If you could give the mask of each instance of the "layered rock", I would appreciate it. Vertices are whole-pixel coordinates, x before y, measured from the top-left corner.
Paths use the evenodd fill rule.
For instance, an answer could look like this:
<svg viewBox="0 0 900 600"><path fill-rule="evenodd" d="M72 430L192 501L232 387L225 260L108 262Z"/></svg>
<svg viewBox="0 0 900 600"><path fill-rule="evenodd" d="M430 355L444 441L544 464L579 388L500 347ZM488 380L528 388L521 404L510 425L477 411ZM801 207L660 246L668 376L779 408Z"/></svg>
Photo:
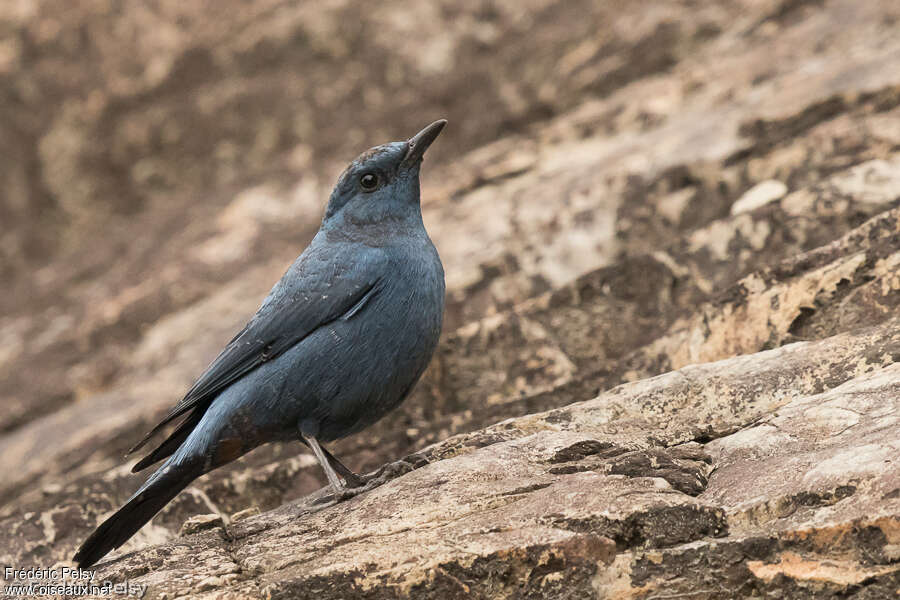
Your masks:
<svg viewBox="0 0 900 600"><path fill-rule="evenodd" d="M447 266L448 322L433 365L402 410L334 449L350 466L367 471L406 455L385 484L339 505L320 504L321 470L299 444L270 445L195 482L99 569L101 578L147 583L152 597L591 597L888 597L900 590L896 402L900 241L900 47L894 3L728 3L688 10L676 2L616 13L565 3L510 4L485 17L467 6L414 18L435 23L431 37L390 44L405 27L400 4L364 18L359 31L331 35L356 2L310 9L252 2L254 14L205 21L187 9L160 8L155 23L176 23L155 71L133 72L112 22L139 23L151 15L84 4L61 22L51 3L39 3L39 15L5 15L19 42L0 44L0 70L17 81L16 93L49 94L48 81L81 47L63 44L75 22L90 30L104 58L94 97L80 98L87 75L76 69L56 86L74 96L56 118L16 122L22 139L41 148L0 179L15 217L15 189L42 189L53 206L39 228L68 247L46 246L39 271L22 255L10 262L15 302L0 323L0 362L7 413L0 442L0 556L5 564L48 565L68 559L83 537L139 485L121 454L173 403L252 311L315 226L330 183L325 174L366 141L281 132L275 145L265 143L267 119L284 117L302 86L288 74L293 50L313 45L328 59L305 67L338 109L306 101L295 120L346 120L363 78L354 68L329 78L348 53L322 40L355 40L377 68L378 89L400 92L408 86L439 90L418 109L373 97L357 126L376 142L403 134L438 109L452 119L447 146L425 166L425 220ZM226 117L248 106L275 107L214 129L197 114L214 97ZM89 203L120 194L130 216L104 215ZM610 27L597 41L585 31L585 9ZM20 252L30 224L5 237L4 252ZM183 141L194 126L216 131L196 147ZM436 85L448 56L459 59L455 78ZM469 99L458 98L463 80L485 83ZM497 109L469 115L467 102L488 103ZM111 142L105 159L92 150L91 140ZM469 59L502 47L494 63ZM480 21L478 27L447 27L454 19ZM9 103L4 128L22 112ZM58 214L79 212L82 225Z"/></svg>
<svg viewBox="0 0 900 600"><path fill-rule="evenodd" d="M706 598L760 596L778 589L797 597L842 596L889 597L900 580L897 549L900 505L898 393L900 322L894 319L855 334L844 334L708 364L688 366L658 377L619 386L589 401L514 419L436 444L407 459L415 469L374 490L337 505L318 505L322 492L258 516L128 556L100 570L105 577L135 579L170 597L188 592L243 597L630 597L684 593Z"/></svg>

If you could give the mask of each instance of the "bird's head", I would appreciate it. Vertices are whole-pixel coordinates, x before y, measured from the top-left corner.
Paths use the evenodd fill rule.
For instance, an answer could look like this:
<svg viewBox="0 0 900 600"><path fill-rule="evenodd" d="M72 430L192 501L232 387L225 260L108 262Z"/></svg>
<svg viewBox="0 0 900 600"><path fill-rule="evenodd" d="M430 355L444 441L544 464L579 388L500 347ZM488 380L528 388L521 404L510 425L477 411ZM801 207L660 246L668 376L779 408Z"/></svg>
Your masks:
<svg viewBox="0 0 900 600"><path fill-rule="evenodd" d="M429 125L407 141L389 143L369 149L354 160L342 173L331 195L322 225L349 225L362 226L390 221L421 220L419 170L424 152L437 137L447 122L442 119Z"/></svg>

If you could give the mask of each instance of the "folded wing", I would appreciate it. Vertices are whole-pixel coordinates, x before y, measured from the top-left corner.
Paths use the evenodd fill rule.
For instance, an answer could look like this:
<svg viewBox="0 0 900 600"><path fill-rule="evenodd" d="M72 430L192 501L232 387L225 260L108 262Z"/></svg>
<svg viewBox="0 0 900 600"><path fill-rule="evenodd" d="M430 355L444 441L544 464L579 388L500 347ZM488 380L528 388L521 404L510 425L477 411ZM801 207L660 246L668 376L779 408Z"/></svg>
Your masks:
<svg viewBox="0 0 900 600"><path fill-rule="evenodd" d="M353 317L378 292L381 271L371 255L365 264L336 267L340 264L340 256L318 257L312 246L289 270L268 296L252 319L231 341L200 377L188 392L142 440L128 452L137 451L154 435L174 419L194 409L199 409L158 449L135 466L135 472L170 454L187 435L218 394L231 384L264 363L277 357L319 328L337 319Z"/></svg>

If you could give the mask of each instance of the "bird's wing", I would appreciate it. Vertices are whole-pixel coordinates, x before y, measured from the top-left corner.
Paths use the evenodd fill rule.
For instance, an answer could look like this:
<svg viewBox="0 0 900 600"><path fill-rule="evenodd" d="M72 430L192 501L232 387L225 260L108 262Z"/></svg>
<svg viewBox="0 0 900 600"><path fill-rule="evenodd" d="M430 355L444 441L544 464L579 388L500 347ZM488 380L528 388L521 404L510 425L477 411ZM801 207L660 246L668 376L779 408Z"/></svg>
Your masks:
<svg viewBox="0 0 900 600"><path fill-rule="evenodd" d="M139 449L156 433L175 418L200 405L208 405L219 392L260 365L279 356L318 328L342 317L348 318L360 310L380 289L380 270L372 259L350 266L339 266L338 256L325 261L314 252L309 256L301 256L272 291L249 323L238 333L194 384L188 392L144 438L130 450L129 454Z"/></svg>

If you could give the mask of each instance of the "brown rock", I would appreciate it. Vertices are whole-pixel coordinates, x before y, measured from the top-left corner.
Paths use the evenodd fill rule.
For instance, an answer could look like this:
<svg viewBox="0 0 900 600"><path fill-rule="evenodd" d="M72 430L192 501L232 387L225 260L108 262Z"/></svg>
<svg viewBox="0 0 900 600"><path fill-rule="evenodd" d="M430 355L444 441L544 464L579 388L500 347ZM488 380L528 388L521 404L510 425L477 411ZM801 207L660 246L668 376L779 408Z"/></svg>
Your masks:
<svg viewBox="0 0 900 600"><path fill-rule="evenodd" d="M223 526L223 520L221 516L216 514L205 514L194 516L188 519L182 524L179 535L184 536L193 534L210 529L219 528Z"/></svg>
<svg viewBox="0 0 900 600"><path fill-rule="evenodd" d="M100 567L100 578L147 584L150 597L585 598L888 598L900 590L900 475L896 469L900 282L900 75L900 9L894 2L604 3L539 1L482 4L389 2L375 12L357 2L309 5L255 0L213 10L184 4L110 10L104 3L0 5L0 244L0 381L4 420L0 430L0 563L45 566L67 560L86 534L140 484L121 455L181 394L246 318L315 228L334 175L354 149L410 132L439 113L452 123L426 170L424 216L447 267L448 301L445 336L429 372L401 410L334 449L344 461L364 472L403 457L381 486L338 505L320 504L321 470L299 444L272 444L195 482Z"/></svg>
<svg viewBox="0 0 900 600"><path fill-rule="evenodd" d="M823 593L839 593L865 579L874 589L892 590L900 509L900 473L893 465L900 424L896 419L898 367L856 361L858 349L879 347L886 339L899 348L898 322L893 320L866 332L789 346L710 365L693 365L659 378L622 385L594 399L549 412L516 419L425 449L426 465L371 491L336 506L314 505L312 497L233 525L229 542L208 535L195 543L214 552L198 564L184 542L168 548L153 574L138 578L157 591L177 592L174 575L187 572L201 582L229 556L251 577L226 588L241 595L263 587L271 595L309 594L325 585L334 598L377 589L393 595L464 597L468 595L591 594L622 587L633 594L699 591L710 577L738 596L815 583ZM101 575L115 579L152 559L147 553L135 553L102 567ZM801 364L818 366L814 372L796 368ZM699 559L710 572L694 571ZM702 445L685 440L715 438ZM696 423L710 424L700 434ZM823 381L832 386L821 394Z"/></svg>
<svg viewBox="0 0 900 600"><path fill-rule="evenodd" d="M259 507L250 507L250 508L234 513L231 517L231 522L238 522L257 515L261 513Z"/></svg>

